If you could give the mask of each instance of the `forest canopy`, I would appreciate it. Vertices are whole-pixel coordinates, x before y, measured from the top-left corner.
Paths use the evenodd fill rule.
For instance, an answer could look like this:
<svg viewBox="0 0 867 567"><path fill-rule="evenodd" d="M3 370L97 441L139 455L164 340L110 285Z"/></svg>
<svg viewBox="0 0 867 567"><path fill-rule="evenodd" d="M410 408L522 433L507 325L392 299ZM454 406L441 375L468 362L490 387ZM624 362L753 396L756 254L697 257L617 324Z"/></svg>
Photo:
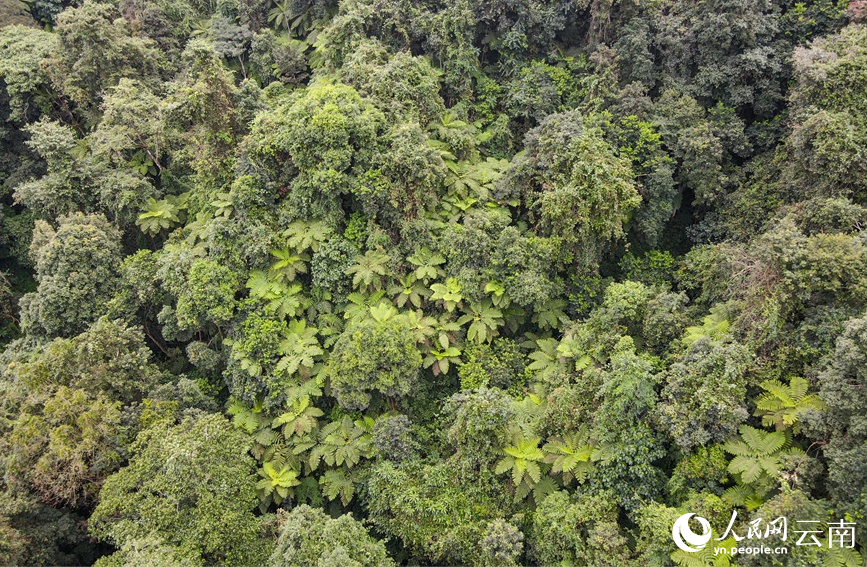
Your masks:
<svg viewBox="0 0 867 567"><path fill-rule="evenodd" d="M867 47L867 0L29 0L0 2L0 565L363 567L401 565L726 566L867 566ZM788 554L719 554L713 546L737 547L740 536L760 533L775 518L789 519ZM687 514L710 524L716 542L689 552L672 538L673 525ZM795 545L797 521L813 522L817 546ZM851 526L851 546L834 537L834 524Z"/></svg>

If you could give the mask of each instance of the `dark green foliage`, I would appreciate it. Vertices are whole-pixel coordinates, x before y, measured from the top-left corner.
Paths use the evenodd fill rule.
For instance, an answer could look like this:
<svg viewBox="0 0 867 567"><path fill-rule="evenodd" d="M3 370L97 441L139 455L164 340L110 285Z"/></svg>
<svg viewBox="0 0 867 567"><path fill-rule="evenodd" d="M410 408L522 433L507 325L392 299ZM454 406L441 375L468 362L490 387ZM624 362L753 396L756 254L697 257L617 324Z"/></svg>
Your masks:
<svg viewBox="0 0 867 567"><path fill-rule="evenodd" d="M418 462L399 469L386 461L372 470L367 489L367 505L372 523L382 532L401 539L406 546L436 561L461 564L481 562L484 553L479 544L486 532L486 521L500 512L485 496L471 486L456 484L449 466L443 463L431 466L422 466Z"/></svg>
<svg viewBox="0 0 867 567"><path fill-rule="evenodd" d="M342 81L356 88L361 95L374 101L377 106L390 120L414 122L425 125L439 118L445 110L443 103L438 93L438 74L425 58L411 56L405 52L399 52L391 56L384 46L373 40L357 46L352 56L348 59L338 75Z"/></svg>
<svg viewBox="0 0 867 567"><path fill-rule="evenodd" d="M99 552L88 542L89 538L86 530L82 523L82 517L68 510L59 510L44 504L34 497L27 494L8 491L0 494L0 561L10 565L14 564L75 565L91 562Z"/></svg>
<svg viewBox="0 0 867 567"><path fill-rule="evenodd" d="M11 424L12 430L4 444L12 453L7 456L6 471L10 485L29 487L46 503L74 507L93 500L106 476L120 467L124 457L124 447L127 442L120 402L112 402L100 393L93 397L84 390L60 386L53 395L41 400L42 408L25 406L15 422Z"/></svg>
<svg viewBox="0 0 867 567"><path fill-rule="evenodd" d="M549 496L542 503L534 517L533 533L534 537L531 543L531 553L540 564L569 563L607 566L621 565L628 556L627 539L617 524L616 509L613 503L604 497L577 496L572 499L566 492L560 491Z"/></svg>
<svg viewBox="0 0 867 567"><path fill-rule="evenodd" d="M528 134L525 142L526 152L515 161L501 182L500 192L504 198L519 198L529 213L529 217L544 235L558 237L577 263L591 262L599 257L608 244L624 235L624 225L631 212L638 207L641 198L635 187L630 165L603 138L599 130L586 123L581 114L574 112L552 115Z"/></svg>
<svg viewBox="0 0 867 567"><path fill-rule="evenodd" d="M795 84L792 94L792 112L797 121L789 137L787 147L790 154L787 165L794 170L792 174L823 194L830 196L845 196L856 195L863 199L864 185L863 135L866 116L863 109L864 83L867 72L867 51L864 47L866 33L864 25L846 27L839 33L815 40L808 48L798 48L794 54Z"/></svg>
<svg viewBox="0 0 867 567"><path fill-rule="evenodd" d="M863 488L867 473L863 461L858 455L863 455L867 441L867 435L863 429L863 412L867 404L862 385L866 379L864 361L867 353L867 322L863 317L848 321L842 334L837 340L833 360L819 376L820 396L828 407L827 413L814 415L815 424L831 441L825 452L828 458L830 479L841 501L856 501L863 493Z"/></svg>
<svg viewBox="0 0 867 567"><path fill-rule="evenodd" d="M654 22L657 27L655 42L664 55L665 65L662 70L665 81L674 84L695 96L736 108L747 109L761 117L770 117L783 99L782 94L786 45L779 37L779 9L775 2L768 0L752 1L705 0L691 3L672 2L670 9L661 9Z"/></svg>
<svg viewBox="0 0 867 567"><path fill-rule="evenodd" d="M102 392L112 399L126 402L139 401L151 391L163 378L162 373L151 361L152 353L146 345L142 331L119 320L114 321L100 319L84 332L70 339L58 338L38 349L24 361L16 363L9 371L30 388L40 388L46 385L62 385L94 392Z"/></svg>
<svg viewBox="0 0 867 567"><path fill-rule="evenodd" d="M464 362L458 372L461 382L462 389L469 390L492 386L507 391L513 384L517 384L522 380L526 365L522 354L515 343L508 339L495 339L491 345L472 345L465 353Z"/></svg>
<svg viewBox="0 0 867 567"><path fill-rule="evenodd" d="M456 447L458 462L465 462L471 466L485 466L495 459L495 451L506 444L508 424L513 414L509 397L500 390L481 388L472 392L455 394L447 402L444 408L450 419L451 425L447 432L448 441Z"/></svg>
<svg viewBox="0 0 867 567"><path fill-rule="evenodd" d="M302 219L315 218L333 219L338 212L340 195L350 193L361 194L365 185L376 180L367 176L376 174L370 170L377 137L381 132L383 116L371 103L362 99L353 88L339 84L320 84L280 104L274 111L260 114L254 123L249 145L250 156L265 165L261 175L266 184L276 183L279 179L292 180L288 195L295 216Z"/></svg>
<svg viewBox="0 0 867 567"><path fill-rule="evenodd" d="M191 380L181 377L171 384L164 383L165 375L151 362L152 352L146 347L141 331L121 322L101 319L83 333L70 339L59 338L31 350L19 342L9 349L2 371L1 387L5 398L6 434L0 441L6 456L4 464L7 485L21 491L30 491L46 503L80 508L94 503L104 479L121 467L128 455L128 447L139 430L153 420L172 416L183 407L213 407L213 403L205 397Z"/></svg>
<svg viewBox="0 0 867 567"><path fill-rule="evenodd" d="M661 395L662 408L660 418L678 446L685 450L711 442L722 442L735 432L737 425L746 419L748 412L743 402L746 392L745 373L749 359L748 351L738 343L716 344L705 338L695 341L681 360L673 365L665 379L665 385Z"/></svg>
<svg viewBox="0 0 867 567"><path fill-rule="evenodd" d="M409 459L414 453L415 444L411 436L410 420L404 415L389 416L378 419L373 431L373 442L380 454L385 458L395 462L399 462Z"/></svg>
<svg viewBox="0 0 867 567"><path fill-rule="evenodd" d="M720 530L735 511L738 534L758 517L824 522L867 518L864 371L867 348L867 152L866 0L216 0L28 0L0 3L0 362L0 564L182 565L419 565L756 566L770 558L678 551L671 537L674 519L695 512ZM784 565L853 567L862 562L866 533L860 523L854 549L792 547Z"/></svg>
<svg viewBox="0 0 867 567"><path fill-rule="evenodd" d="M358 252L358 248L345 238L338 237L322 244L314 254L311 261L311 273L313 285L330 290L334 298L338 300L344 299L351 289L350 284L351 279L347 276L346 272L354 263L354 259Z"/></svg>

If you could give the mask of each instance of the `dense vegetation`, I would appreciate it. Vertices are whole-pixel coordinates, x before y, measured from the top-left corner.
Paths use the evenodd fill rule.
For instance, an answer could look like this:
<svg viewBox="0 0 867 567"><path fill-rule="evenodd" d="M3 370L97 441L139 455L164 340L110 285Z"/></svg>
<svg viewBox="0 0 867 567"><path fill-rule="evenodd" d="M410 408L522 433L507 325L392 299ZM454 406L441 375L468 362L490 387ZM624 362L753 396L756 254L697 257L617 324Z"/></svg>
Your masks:
<svg viewBox="0 0 867 567"><path fill-rule="evenodd" d="M413 564L508 566L521 565L862 565L867 525L867 130L867 0L804 0L29 0L0 6L0 481L0 564L358 566ZM740 534L753 518L858 522L856 548L796 547L786 556L719 557L677 551L671 539L672 520L693 511L723 529L735 509Z"/></svg>

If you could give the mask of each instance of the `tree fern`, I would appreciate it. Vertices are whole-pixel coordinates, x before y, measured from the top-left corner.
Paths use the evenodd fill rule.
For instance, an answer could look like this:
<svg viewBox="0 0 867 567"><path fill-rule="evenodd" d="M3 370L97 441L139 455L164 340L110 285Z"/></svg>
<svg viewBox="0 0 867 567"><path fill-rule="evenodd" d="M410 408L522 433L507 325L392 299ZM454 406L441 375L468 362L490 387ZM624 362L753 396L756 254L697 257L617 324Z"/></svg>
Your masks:
<svg viewBox="0 0 867 567"><path fill-rule="evenodd" d="M312 470L316 470L322 462L331 467L344 465L350 469L364 458L370 458L376 453L372 441L373 420L368 417L353 421L350 417L345 416L339 421L333 422L322 428L320 435L320 442L311 452L309 462Z"/></svg>
<svg viewBox="0 0 867 567"><path fill-rule="evenodd" d="M157 200L150 198L146 204L143 212L139 213L136 223L144 233L154 236L181 223L181 211L180 207L169 199Z"/></svg>
<svg viewBox="0 0 867 567"><path fill-rule="evenodd" d="M772 478L779 472L780 460L783 450L789 446L790 441L783 432L765 432L743 424L739 429L740 437L726 442L724 446L726 451L735 456L728 466L728 470L734 474L738 474L744 484L751 484L756 482L766 475Z"/></svg>
<svg viewBox="0 0 867 567"><path fill-rule="evenodd" d="M291 223L287 229L282 234L288 246L299 252L310 250L316 252L322 243L328 240L332 235L333 231L322 221L302 221L298 220Z"/></svg>
<svg viewBox="0 0 867 567"><path fill-rule="evenodd" d="M714 341L719 341L728 335L731 325L728 319L728 313L724 306L715 306L710 309L710 313L702 319L702 325L687 327L683 336L682 341L688 347L701 338L707 337Z"/></svg>
<svg viewBox="0 0 867 567"><path fill-rule="evenodd" d="M334 500L339 496L344 507L348 506L353 498L355 490L355 484L349 473L344 468L339 468L326 471L320 478L319 482L322 489L322 493L330 500Z"/></svg>
<svg viewBox="0 0 867 567"><path fill-rule="evenodd" d="M496 464L495 474L509 474L513 484L517 489L524 481L531 488L542 479L542 469L544 453L539 447L540 438L519 439L515 445L505 447L502 451L505 456Z"/></svg>
<svg viewBox="0 0 867 567"><path fill-rule="evenodd" d="M288 247L287 248L272 250L270 254L278 260L272 264L270 269L272 278L276 279L283 282L292 282L299 273L307 273L307 267L306 263L311 259L308 255L303 253L296 253Z"/></svg>
<svg viewBox="0 0 867 567"><path fill-rule="evenodd" d="M256 485L260 498L266 508L272 501L278 505L294 493L292 488L300 484L298 477L298 471L294 470L287 464L279 462L265 462L259 472L262 478Z"/></svg>
<svg viewBox="0 0 867 567"><path fill-rule="evenodd" d="M561 437L553 437L543 446L543 450L546 454L545 461L552 465L551 472L562 476L564 484L570 483L573 479L577 479L579 483L584 481L587 475L593 473L596 468L594 462L599 460L600 454L599 450L589 443L587 431L580 431Z"/></svg>
<svg viewBox="0 0 867 567"><path fill-rule="evenodd" d="M316 336L319 329L312 327L308 327L304 319L289 322L288 328L289 332L280 344L279 351L282 356L275 368L276 372L285 373L291 375L299 372L303 378L308 378L317 358L324 354L324 350L322 349Z"/></svg>
<svg viewBox="0 0 867 567"><path fill-rule="evenodd" d="M382 289L382 280L388 272L388 265L392 259L385 252L374 250L368 250L364 255L356 258L356 263L346 270L346 274L353 276L352 283L355 289L372 291Z"/></svg>
<svg viewBox="0 0 867 567"><path fill-rule="evenodd" d="M282 432L286 440L295 436L300 437L304 435L312 433L318 426L318 421L316 418L324 416L322 411L311 404L309 396L306 395L294 401L291 405L290 410L282 414L273 420L272 427L277 428L282 427Z"/></svg>
<svg viewBox="0 0 867 567"><path fill-rule="evenodd" d="M795 376L791 378L788 386L776 380L766 380L760 384L761 388L766 391L756 401L757 410L754 415L762 417L762 424L767 427L774 426L777 431L783 431L791 426L794 435L800 433L800 423L802 415L810 410L822 410L827 407L817 393L808 393L809 383L805 378Z"/></svg>
<svg viewBox="0 0 867 567"><path fill-rule="evenodd" d="M527 356L533 361L529 364L528 368L532 371L536 372L537 379L544 380L552 376L563 367L560 356L557 349L559 342L553 338L545 338L536 341L537 350L532 352Z"/></svg>

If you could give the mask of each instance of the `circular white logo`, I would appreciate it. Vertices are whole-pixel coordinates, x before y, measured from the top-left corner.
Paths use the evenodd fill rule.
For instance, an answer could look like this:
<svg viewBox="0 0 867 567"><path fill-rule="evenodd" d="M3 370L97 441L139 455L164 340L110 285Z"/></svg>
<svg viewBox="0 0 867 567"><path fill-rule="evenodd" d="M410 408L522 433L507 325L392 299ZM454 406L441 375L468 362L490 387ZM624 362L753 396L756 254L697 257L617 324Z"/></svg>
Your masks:
<svg viewBox="0 0 867 567"><path fill-rule="evenodd" d="M672 529L672 537L676 545L682 550L688 552L697 552L703 549L710 539L712 534L710 525L707 520L692 513L681 515L674 523ZM692 531L688 524L689 520L693 515L702 527L703 533L698 535Z"/></svg>

